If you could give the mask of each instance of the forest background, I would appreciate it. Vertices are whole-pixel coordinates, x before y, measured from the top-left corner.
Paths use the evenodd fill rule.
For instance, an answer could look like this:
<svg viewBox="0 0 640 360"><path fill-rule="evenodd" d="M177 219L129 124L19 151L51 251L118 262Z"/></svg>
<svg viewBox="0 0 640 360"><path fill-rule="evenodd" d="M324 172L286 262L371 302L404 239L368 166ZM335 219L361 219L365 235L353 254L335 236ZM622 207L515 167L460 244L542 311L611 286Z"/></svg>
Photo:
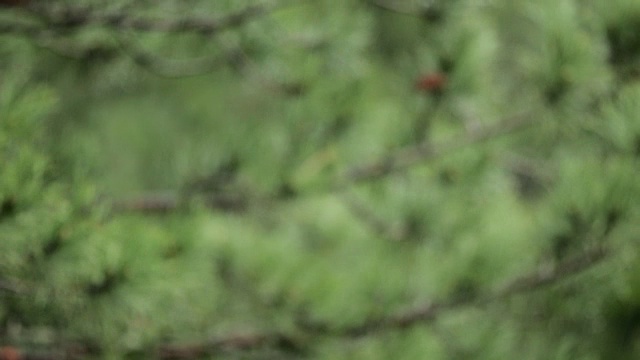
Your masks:
<svg viewBox="0 0 640 360"><path fill-rule="evenodd" d="M2 1L0 12L0 360L89 358L228 359L638 359L640 352L640 2L632 0L481 0L157 1Z"/></svg>

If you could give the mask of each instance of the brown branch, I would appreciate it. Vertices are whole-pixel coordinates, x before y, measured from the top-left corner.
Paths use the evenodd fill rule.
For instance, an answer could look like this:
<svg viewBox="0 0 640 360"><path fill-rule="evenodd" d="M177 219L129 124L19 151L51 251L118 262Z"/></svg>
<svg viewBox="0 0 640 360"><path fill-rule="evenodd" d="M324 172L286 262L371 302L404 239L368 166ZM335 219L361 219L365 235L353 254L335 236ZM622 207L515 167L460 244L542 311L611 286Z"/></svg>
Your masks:
<svg viewBox="0 0 640 360"><path fill-rule="evenodd" d="M580 255L566 260L555 265L550 264L541 267L527 274L512 279L485 296L471 297L456 297L438 302L427 302L420 307L385 317L369 320L357 325L341 328L336 328L326 323L304 321L301 326L311 331L337 336L356 337L366 336L379 332L406 328L434 321L439 316L448 311L471 305L481 305L507 298L526 292L535 291L586 271L604 260L609 254L605 248L596 247L586 251Z"/></svg>
<svg viewBox="0 0 640 360"><path fill-rule="evenodd" d="M205 343L174 345L165 345L160 347L156 352L158 358L175 360L178 359L194 359L230 351L254 350L260 348L270 348L287 352L298 352L301 350L299 346L298 341L282 333L256 333L254 334L235 334L228 336L211 340Z"/></svg>
<svg viewBox="0 0 640 360"><path fill-rule="evenodd" d="M586 270L599 263L611 254L605 247L597 246L583 252L582 254L567 259L557 264L547 264L528 274L515 278L494 290L491 296L483 300L486 301L492 301L497 300L521 293L536 290L544 286L553 284L568 277L578 274Z"/></svg>
<svg viewBox="0 0 640 360"><path fill-rule="evenodd" d="M283 333L236 333L208 340L200 343L182 344L165 344L146 351L149 358L168 360L175 360L198 359L209 356L220 354L253 350L260 349L277 351L283 353L292 353L299 354L304 351L303 346L299 340ZM88 344L76 343L68 343L54 348L35 350L6 347L0 348L0 360L4 360L3 354L19 354L15 359L36 360L61 360L95 358L101 356L101 349ZM133 351L139 356L140 350ZM12 356L6 359L14 359Z"/></svg>
<svg viewBox="0 0 640 360"><path fill-rule="evenodd" d="M235 27L241 26L252 20L262 18L282 6L273 2L264 3L252 5L218 18L204 17L195 17L167 19L141 17L132 15L128 12L122 11L103 13L99 13L88 7L66 7L59 9L52 9L47 6L29 6L30 13L36 16L43 24L19 23L3 22L0 26L0 34L9 34L31 36L47 33L57 30L76 30L92 26L107 28L119 31L162 32L181 33L189 32L208 36Z"/></svg>
<svg viewBox="0 0 640 360"><path fill-rule="evenodd" d="M534 124L533 118L526 113L508 118L495 125L473 130L460 137L437 146L430 147L425 143L401 149L381 159L362 166L355 166L346 170L334 183L330 190L335 191L341 191L354 184L380 179L391 174L401 172L419 164L434 160L471 145L491 140L501 136L505 136ZM178 210L183 203L177 192L161 194L144 194L128 199L119 200L112 202L112 209L116 212L137 212L149 214L163 214ZM261 197L257 197L250 194L229 194L225 193L207 196L202 198L206 207L215 210L238 212L246 210L250 204L258 203L263 204L271 204L275 202L280 202L298 197L301 193L295 192L294 196L265 195ZM403 239L403 232L396 229L388 228L390 237L396 239ZM362 207L354 207L355 215L361 216L363 220L369 216ZM380 222L375 228L382 229Z"/></svg>
<svg viewBox="0 0 640 360"><path fill-rule="evenodd" d="M136 196L132 198L117 200L111 202L111 210L116 213L137 212L139 213L161 215L176 211L185 207L187 201L184 197L177 193L150 193ZM215 194L199 197L198 198L205 207L214 210L220 210L232 212L240 212L246 210L249 204L247 198L241 194Z"/></svg>
<svg viewBox="0 0 640 360"><path fill-rule="evenodd" d="M0 34L22 35L36 40L39 46L66 57L81 58L96 53L112 55L119 52L129 55L135 64L158 75L166 77L182 77L198 75L210 72L226 64L239 67L246 60L238 49L227 50L223 49L218 56L181 60L170 60L142 50L142 46L133 46L131 41L126 42L119 38L119 47L103 44L93 44L88 47L82 47L71 42L63 43L53 41L60 37L62 31L79 29L92 26L114 29L120 32L135 31L151 31L180 33L189 32L209 36L224 30L242 25L252 20L260 18L280 7L277 3L263 3L250 6L217 19L207 17L174 19L155 19L136 17L125 11L106 13L98 13L89 7L77 8L68 7L55 11L45 6L30 6L30 11L41 19L40 23L28 22L5 22L0 25Z"/></svg>
<svg viewBox="0 0 640 360"><path fill-rule="evenodd" d="M45 18L48 25L61 29L72 29L93 26L109 28L121 31L168 32L185 32L198 33L202 35L210 35L227 29L245 24L249 21L266 15L279 7L273 3L263 3L249 6L216 19L208 17L196 17L176 19L155 19L131 16L128 12L96 13L89 8L65 8L60 11L51 12L40 10L36 13Z"/></svg>
<svg viewBox="0 0 640 360"><path fill-rule="evenodd" d="M147 354L151 358L167 360L176 360L199 359L204 357L227 353L256 350L258 349L273 350L283 353L290 353L299 354L304 351L303 344L297 339L283 333L272 332L274 333L259 333L233 334L199 343L184 344L169 344L161 345ZM19 355L15 359L35 360L53 360L93 358L100 356L101 350L92 346L74 343L63 346L46 350L34 351L10 347L0 348L0 360L5 359L2 355L8 353ZM14 359L12 356L7 359Z"/></svg>
<svg viewBox="0 0 640 360"><path fill-rule="evenodd" d="M259 19L282 7L280 3L270 1L248 6L219 18L203 17L196 17L165 19L155 19L133 15L126 9L108 12L100 12L90 7L69 7L55 8L43 3L37 3L27 7L30 13L36 16L38 21L3 22L0 26L0 34L22 35L37 40L39 46L67 57L80 58L89 54L99 53L112 54L119 52L129 55L135 64L158 75L166 77L182 77L199 75L213 71L223 65L241 66L247 60L240 49L223 49L218 56L181 60L169 60L142 50L141 46L132 46L131 41L126 42L119 38L119 46L91 45L87 47L80 47L70 42L64 44L51 41L62 36L64 31L80 29L93 26L107 28L123 33L131 31L147 32L194 33L207 36L235 27L241 26L252 20Z"/></svg>
<svg viewBox="0 0 640 360"><path fill-rule="evenodd" d="M314 321L299 321L301 337L277 331L258 333L236 333L198 343L184 344L164 344L153 350L155 358L168 360L183 359L195 359L223 353L262 349L297 354L304 353L306 346L303 339L310 339L312 335L353 338L373 335L377 333L399 329L403 329L432 322L447 311L455 310L465 306L484 305L520 294L539 290L587 271L607 258L610 254L604 247L594 247L577 256L553 265L544 265L529 273L514 278L490 292L487 296L467 297L456 297L438 302L428 302L417 308L378 319L371 319L357 325L340 328L326 323ZM48 360L85 358L88 354L98 355L101 350L88 345L72 344L60 349L54 349L41 353L23 353L24 359L35 359Z"/></svg>
<svg viewBox="0 0 640 360"><path fill-rule="evenodd" d="M472 130L459 138L447 142L440 145L432 145L428 142L423 142L419 144L401 149L382 158L361 166L356 166L345 171L336 184L336 188L342 188L357 183L379 179L388 175L405 170L416 165L437 159L466 147L511 134L534 124L535 122L530 113L526 112L509 117L494 125Z"/></svg>
<svg viewBox="0 0 640 360"><path fill-rule="evenodd" d="M141 46L134 46L130 43L120 41L120 49L128 56L132 59L135 64L148 71L158 76L174 78L182 78L192 76L202 75L216 70L227 64L236 66L242 61L238 55L239 50L223 50L223 53L217 56L178 60L172 59L167 59L143 50Z"/></svg>

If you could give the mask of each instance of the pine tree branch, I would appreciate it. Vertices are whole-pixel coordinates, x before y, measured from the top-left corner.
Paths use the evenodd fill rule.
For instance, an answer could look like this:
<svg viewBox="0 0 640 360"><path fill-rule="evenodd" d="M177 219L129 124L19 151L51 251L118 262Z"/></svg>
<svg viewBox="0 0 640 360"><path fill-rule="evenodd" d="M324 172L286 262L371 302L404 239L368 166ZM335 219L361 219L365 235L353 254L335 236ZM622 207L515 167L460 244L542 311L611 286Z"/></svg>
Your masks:
<svg viewBox="0 0 640 360"><path fill-rule="evenodd" d="M251 21L263 18L284 5L276 2L264 2L259 4L255 4L217 18L208 17L160 18L152 18L133 15L125 9L113 12L98 12L89 7L77 7L67 6L53 9L48 5L37 4L26 7L28 13L35 16L36 23L25 18L21 21L10 22L4 21L0 24L0 35L24 36L30 38L36 38L42 36L48 36L63 31L76 31L91 27L100 27L122 32L134 31L143 32L192 33L208 36L236 27L242 26Z"/></svg>
<svg viewBox="0 0 640 360"><path fill-rule="evenodd" d="M177 193L152 193L148 194L144 194L131 198L112 201L111 206L112 211L118 213L134 212L153 215L161 215L177 211L185 207L188 200ZM245 210L249 204L247 199L243 194L222 193L197 197L205 207L214 210L220 210L232 212L240 212Z"/></svg>
<svg viewBox="0 0 640 360"><path fill-rule="evenodd" d="M535 120L529 112L525 112L507 118L494 125L470 130L464 135L457 139L451 140L440 145L433 145L429 142L423 142L417 145L402 148L382 158L360 166L355 166L345 171L336 184L336 188L342 188L353 184L380 179L388 175L402 171L422 163L432 161L471 145L488 141L511 134L535 124Z"/></svg>
<svg viewBox="0 0 640 360"><path fill-rule="evenodd" d="M259 19L282 7L282 4L274 2L264 2L260 4L252 5L219 18L197 17L166 19L154 19L132 15L125 8L114 12L98 12L89 7L66 7L53 9L49 6L35 5L28 7L29 12L36 16L40 23L22 21L16 22L3 22L0 26L0 34L19 35L31 38L41 47L67 57L85 59L95 54L108 54L123 53L130 56L135 64L155 74L166 77L182 77L198 75L210 72L227 63L240 67L246 59L246 55L240 49L224 50L217 56L183 60L169 60L142 50L142 46L134 46L132 41L124 41L117 36L119 45L98 44L82 45L68 41L64 43L55 40L62 37L66 31L75 31L90 27L101 27L115 30L114 36L132 31L145 32L191 33L210 36L231 28L241 26L252 20Z"/></svg>
<svg viewBox="0 0 640 360"><path fill-rule="evenodd" d="M485 302L499 300L505 298L521 293L526 292L533 291L545 286L550 285L567 278L581 273L600 263L610 255L608 249L601 246L596 246L585 251L581 254L567 259L556 264L547 264L528 274L513 279L493 291L489 297L482 300Z"/></svg>
<svg viewBox="0 0 640 360"><path fill-rule="evenodd" d="M89 7L76 7L68 6L60 8L52 8L48 6L33 6L29 8L30 12L42 20L48 30L76 30L92 26L97 27L109 28L114 30L121 31L160 32L182 33L187 32L210 36L218 32L243 25L251 20L262 18L280 7L280 4L273 2L263 2L263 3L251 5L218 18L204 17L191 17L167 19L142 17L133 15L128 11L98 12Z"/></svg>
<svg viewBox="0 0 640 360"><path fill-rule="evenodd" d="M160 347L156 352L158 358L167 360L188 359L195 359L231 351L255 350L261 348L269 348L278 350L287 353L296 353L301 351L298 341L282 333L257 333L253 334L234 334L214 339L204 343L181 345L165 345Z"/></svg>
<svg viewBox="0 0 640 360"><path fill-rule="evenodd" d="M370 319L360 324L341 328L337 328L327 323L308 321L303 321L300 325L310 331L325 334L344 337L361 337L375 333L397 329L403 329L431 322L446 312L467 306L482 305L512 297L519 294L538 290L577 275L590 269L601 262L609 256L609 252L604 247L594 247L577 256L556 264L547 264L529 273L514 278L484 296L455 297L441 301L428 302L419 307L393 315L376 319Z"/></svg>
<svg viewBox="0 0 640 360"><path fill-rule="evenodd" d="M239 49L231 50L224 50L217 56L209 56L197 58L180 60L168 59L151 53L147 51L143 51L141 46L120 40L120 50L130 57L136 65L154 74L162 77L177 78L181 78L206 74L219 69L226 64L230 64L235 67L241 67L244 60L239 54L241 53Z"/></svg>
<svg viewBox="0 0 640 360"><path fill-rule="evenodd" d="M382 158L361 166L354 166L348 169L340 176L327 191L340 191L348 188L354 184L381 179L389 175L403 171L420 164L436 160L444 156L469 146L488 141L511 134L535 124L534 120L529 113L521 113L501 121L495 125L471 130L458 138L436 146L429 146L428 142L400 149ZM137 212L149 214L162 214L178 210L182 205L180 194L177 192L160 194L143 194L132 198L112 201L112 209L116 212ZM215 210L242 212L252 203L270 204L293 199L289 196L267 195L259 198L250 194L237 194L221 193L204 197L203 202L207 208ZM295 192L294 198L300 196L300 192ZM363 212L355 215L365 215ZM397 234L391 238L398 238Z"/></svg>
<svg viewBox="0 0 640 360"><path fill-rule="evenodd" d="M420 307L377 319L370 319L360 324L340 328L324 322L303 320L298 323L304 339L314 335L320 335L347 338L354 338L373 335L382 332L408 328L432 322L445 313L468 306L480 306L509 298L524 293L532 292L568 279L591 269L610 256L610 252L604 247L594 247L574 257L556 264L548 264L523 275L514 278L483 296L454 297L438 302L427 302ZM298 354L305 353L305 344L295 336L274 330L260 333L235 333L219 337L202 342L189 344L167 344L159 346L154 352L155 358L168 360L185 359L194 359L232 352L256 350L274 350L281 353ZM73 344L63 348L37 353L23 353L24 358L43 359L47 360L84 358L89 354L99 354L100 350L87 345Z"/></svg>
<svg viewBox="0 0 640 360"><path fill-rule="evenodd" d="M200 343L184 344L165 344L149 351L136 350L129 354L138 357L142 356L141 352L146 354L148 358L167 360L177 360L200 359L204 357L222 354L227 354L260 349L276 351L283 354L299 354L303 352L300 341L283 333L271 332L263 333L236 333L211 339ZM45 360L59 360L99 358L102 350L88 344L76 343L70 343L65 345L60 345L56 348L36 350L6 347L0 349L11 349L11 354L17 354L16 359ZM0 352L0 360L4 360L3 353ZM6 359L14 359L13 356Z"/></svg>

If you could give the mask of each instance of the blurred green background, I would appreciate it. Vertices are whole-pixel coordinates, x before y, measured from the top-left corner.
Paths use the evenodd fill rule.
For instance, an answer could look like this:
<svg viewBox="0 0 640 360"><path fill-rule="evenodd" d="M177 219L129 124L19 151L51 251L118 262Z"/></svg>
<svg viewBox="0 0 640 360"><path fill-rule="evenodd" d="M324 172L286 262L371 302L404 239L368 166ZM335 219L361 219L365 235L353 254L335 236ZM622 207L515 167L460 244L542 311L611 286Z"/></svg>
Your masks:
<svg viewBox="0 0 640 360"><path fill-rule="evenodd" d="M637 359L640 354L640 58L640 1L546 0L536 1L478 0L158 1L30 1L0 1L0 359L317 359Z"/></svg>

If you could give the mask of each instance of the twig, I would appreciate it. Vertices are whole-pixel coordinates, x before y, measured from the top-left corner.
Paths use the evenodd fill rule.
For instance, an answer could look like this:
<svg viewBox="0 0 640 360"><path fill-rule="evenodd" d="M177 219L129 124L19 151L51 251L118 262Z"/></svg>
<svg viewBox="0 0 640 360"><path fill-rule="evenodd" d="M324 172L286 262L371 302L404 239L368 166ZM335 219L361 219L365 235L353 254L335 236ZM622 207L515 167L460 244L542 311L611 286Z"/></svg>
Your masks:
<svg viewBox="0 0 640 360"><path fill-rule="evenodd" d="M264 347L269 347L286 352L297 352L300 350L296 340L282 333L267 333L261 334L257 333L255 334L236 334L211 340L205 343L180 345L167 345L160 347L157 351L158 358L167 360L200 358L204 356L216 354L227 351L232 351L251 350Z"/></svg>
<svg viewBox="0 0 640 360"><path fill-rule="evenodd" d="M389 0L385 1L381 0L366 0L365 2L370 5L377 8L394 13L402 15L411 16L420 16L420 10L413 7L406 7L408 6L403 7Z"/></svg>
<svg viewBox="0 0 640 360"><path fill-rule="evenodd" d="M401 149L383 158L362 166L355 166L347 169L327 191L342 191L354 184L380 179L391 174L400 172L418 164L434 160L471 145L494 139L498 137L507 135L531 125L535 123L527 113L511 117L489 127L476 129L454 140L449 141L439 146L429 147L426 143ZM130 199L114 201L112 209L117 212L136 212L152 214L162 214L178 210L181 204L178 192L161 194L143 194ZM257 198L248 194L232 194L224 193L208 196L203 198L204 203L208 208L216 210L241 212L254 203L270 204L274 202L280 202L301 196L297 191L294 196L267 195ZM355 214L365 219L370 215L363 212L364 208L354 206ZM403 239L403 234L394 230L388 233L393 238ZM381 224L376 224L375 229L382 229Z"/></svg>
<svg viewBox="0 0 640 360"><path fill-rule="evenodd" d="M530 113L526 112L512 116L494 125L470 131L460 138L438 145L432 145L427 142L401 149L382 158L361 166L356 166L345 171L335 186L341 188L357 183L375 180L406 169L418 164L434 160L448 154L469 146L510 134L534 124L535 122Z"/></svg>
<svg viewBox="0 0 640 360"><path fill-rule="evenodd" d="M153 193L140 195L133 198L117 200L112 202L111 207L112 211L117 213L130 212L136 212L148 214L157 214L161 215L176 211L183 207L186 203L185 199L177 193ZM249 204L247 199L242 194L235 194L225 193L198 197L207 208L232 212L240 212L246 209Z"/></svg>
<svg viewBox="0 0 640 360"><path fill-rule="evenodd" d="M263 333L235 333L198 343L184 344L165 344L149 350L147 354L149 358L168 360L191 359L198 359L212 355L261 349L278 351L284 353L300 353L304 350L301 341L283 333L271 332ZM36 360L51 360L97 358L101 353L101 349L88 344L78 343L68 343L57 347L33 351L28 349L10 348L12 352L19 355L15 359ZM0 360L4 360L3 354L0 352ZM136 354L140 356L140 351L136 350ZM14 359L12 356L6 359Z"/></svg>
<svg viewBox="0 0 640 360"><path fill-rule="evenodd" d="M377 333L399 329L403 329L432 322L445 312L473 305L484 305L520 294L538 290L577 275L592 268L603 261L611 254L603 247L594 247L577 256L554 265L545 265L527 274L516 277L495 289L485 296L469 297L456 297L438 302L428 302L417 308L385 317L368 320L360 324L339 328L328 323L313 321L302 321L298 323L301 337L273 330L261 333L232 334L198 343L186 344L163 344L154 351L156 358L168 360L183 359L195 359L222 353L263 349L269 349L287 353L302 354L305 350L305 344L303 340L311 335L319 335L344 338L353 338L373 335ZM90 353L99 353L99 350L87 345L75 344L64 348L38 354L24 354L26 358L42 359L83 358Z"/></svg>
<svg viewBox="0 0 640 360"><path fill-rule="evenodd" d="M114 35L134 31L152 31L178 33L190 32L208 36L230 28L239 26L268 14L281 6L272 2L252 5L219 18L197 17L174 19L153 19L134 16L124 10L108 13L99 13L89 7L76 8L65 7L57 11L52 10L45 6L31 6L30 11L41 19L40 24L32 22L4 22L0 24L0 34L20 35L35 39L38 45L66 57L80 58L89 53L98 53L113 54L121 51L131 57L136 64L158 75L166 77L182 77L200 75L214 70L226 63L245 61L239 50L223 50L219 56L185 60L168 60L142 50L140 46L135 46L118 38L119 46L109 46L102 44L80 47L71 42L56 45L54 40L62 35L62 31L82 29L91 26L109 28L117 31Z"/></svg>
<svg viewBox="0 0 640 360"><path fill-rule="evenodd" d="M569 258L555 265L551 264L543 266L529 274L515 278L498 288L488 297L483 301L493 301L512 296L521 293L536 290L544 286L549 285L573 275L576 275L586 270L599 263L611 254L606 248L600 246L596 246L582 253L581 255Z"/></svg>
<svg viewBox="0 0 640 360"><path fill-rule="evenodd" d="M234 50L225 51L221 54L217 56L180 60L166 59L146 51L141 50L142 46L134 46L131 42L127 42L120 40L120 49L133 60L134 63L144 69L158 76L174 78L182 78L192 76L202 75L216 70L225 64L240 61L238 54L239 50L233 51Z"/></svg>
<svg viewBox="0 0 640 360"><path fill-rule="evenodd" d="M245 8L216 19L208 17L196 17L173 19L155 19L131 16L128 12L122 11L107 13L97 13L89 8L77 8L67 7L59 11L48 11L41 8L35 13L44 19L48 26L60 29L75 29L90 26L104 27L120 31L171 32L175 33L182 32L198 33L202 35L210 35L234 27L242 25L253 19L259 18L278 8L276 3L263 3L245 7Z"/></svg>
<svg viewBox="0 0 640 360"><path fill-rule="evenodd" d="M438 302L428 302L417 308L386 317L371 319L357 325L341 328L336 328L328 324L320 322L304 322L300 325L312 331L337 336L360 337L379 332L406 328L434 321L439 316L445 312L465 306L485 304L514 296L521 293L534 291L581 273L591 268L606 258L609 254L605 248L597 247L586 251L580 255L555 265L546 265L539 268L530 273L514 278L485 296L473 297L456 297Z"/></svg>
<svg viewBox="0 0 640 360"><path fill-rule="evenodd" d="M159 18L151 18L135 16L126 11L121 10L116 12L100 13L88 7L66 7L55 11L46 7L36 6L30 8L30 13L34 15L40 20L41 24L30 22L4 22L0 24L0 34L22 35L29 37L60 31L75 30L83 29L90 26L107 28L121 32L128 31L150 32L193 33L209 36L234 27L242 26L252 20L261 18L281 7L278 3L267 2L249 6L218 18L204 17L192 17L165 19Z"/></svg>
<svg viewBox="0 0 640 360"><path fill-rule="evenodd" d="M391 223L386 219L379 215L371 208L353 194L345 192L342 196L343 201L353 216L370 228L376 235L380 235L391 241L399 242L407 239L409 231L403 226L399 224L395 224Z"/></svg>

